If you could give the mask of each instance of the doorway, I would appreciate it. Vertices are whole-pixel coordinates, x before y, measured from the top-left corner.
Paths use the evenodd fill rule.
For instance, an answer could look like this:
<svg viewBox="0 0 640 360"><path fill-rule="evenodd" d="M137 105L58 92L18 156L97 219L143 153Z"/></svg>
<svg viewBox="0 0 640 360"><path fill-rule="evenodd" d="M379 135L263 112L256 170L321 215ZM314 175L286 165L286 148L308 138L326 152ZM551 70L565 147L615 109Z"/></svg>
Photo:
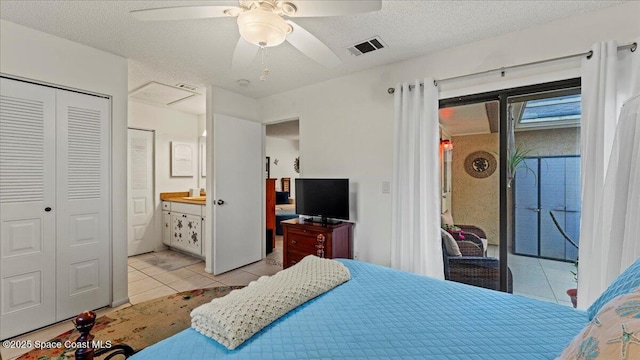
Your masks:
<svg viewBox="0 0 640 360"><path fill-rule="evenodd" d="M488 229L481 229L489 243L485 256L497 258L499 269L499 288L503 291L509 291L513 280L513 293L569 305L569 299L564 293L568 287L573 287L572 264L565 262L555 265L546 263L547 259L539 259L515 254L513 248L515 233L515 189L521 177L528 173L526 166L534 160L524 158L550 158L554 156L575 157L579 163L579 153L573 152L579 142L579 114L575 113L577 101L579 107L580 79L572 79L440 100L441 140L441 153L444 146L452 147L453 160L451 175L451 210L453 215L452 224L474 225L476 229L481 222ZM569 202L561 206L565 211L555 211L559 206L552 208L561 228L568 226L573 220L560 214L570 212L575 203ZM465 109L475 109L471 115L465 115L470 121L461 121L464 116L448 122L442 118L452 114L463 114ZM544 294L532 293L530 289L537 288L539 279L563 280L544 284ZM475 137L487 137L476 143L485 149L469 147ZM538 262L539 274L535 274L527 259ZM495 202L480 199L493 191ZM569 188L574 178L566 178L565 187ZM495 107L497 115L490 115L490 107ZM564 194L580 192L573 187ZM567 258L571 257L571 250L566 250ZM448 189L446 184L443 188L443 196ZM545 272L545 266L553 274ZM473 123L480 125L474 130ZM463 192L462 202L459 191ZM547 234L554 230L549 228ZM487 181L494 178L495 182Z"/></svg>
<svg viewBox="0 0 640 360"><path fill-rule="evenodd" d="M268 243L270 234L273 234L271 244L272 252L269 256L273 263L282 263L282 226L279 222L297 217L295 210L295 179L300 176L300 123L298 118L266 124L265 129L265 161L267 170L266 191L265 195L267 207L266 212Z"/></svg>

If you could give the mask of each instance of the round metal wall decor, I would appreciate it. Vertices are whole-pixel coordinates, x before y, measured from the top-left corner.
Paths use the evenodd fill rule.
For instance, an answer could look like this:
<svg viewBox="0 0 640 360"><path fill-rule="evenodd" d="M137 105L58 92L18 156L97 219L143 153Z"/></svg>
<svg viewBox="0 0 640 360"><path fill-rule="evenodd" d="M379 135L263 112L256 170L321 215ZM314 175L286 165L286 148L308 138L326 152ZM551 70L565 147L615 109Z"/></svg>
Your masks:
<svg viewBox="0 0 640 360"><path fill-rule="evenodd" d="M297 173L301 172L299 171L299 167L300 161L299 157L296 157L294 161L294 171Z"/></svg>
<svg viewBox="0 0 640 360"><path fill-rule="evenodd" d="M473 177L478 178L485 178L493 174L497 167L497 161L493 155L485 151L477 151L467 156L464 163L464 167L467 173Z"/></svg>

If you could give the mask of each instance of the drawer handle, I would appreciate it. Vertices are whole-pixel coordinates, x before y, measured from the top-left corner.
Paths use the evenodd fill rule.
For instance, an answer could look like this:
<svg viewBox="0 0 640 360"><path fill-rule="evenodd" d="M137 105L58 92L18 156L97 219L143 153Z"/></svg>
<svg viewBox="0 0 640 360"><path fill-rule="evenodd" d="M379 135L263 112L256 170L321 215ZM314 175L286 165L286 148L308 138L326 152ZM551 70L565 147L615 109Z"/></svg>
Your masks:
<svg viewBox="0 0 640 360"><path fill-rule="evenodd" d="M291 243L293 244L297 244L297 241L296 240L292 240Z"/></svg>
<svg viewBox="0 0 640 360"><path fill-rule="evenodd" d="M323 234L319 234L317 237L317 245L315 245L315 246L317 250L317 256L321 258L324 258L325 256L325 250L324 252L325 246L324 247L325 240L326 240L324 235Z"/></svg>
<svg viewBox="0 0 640 360"><path fill-rule="evenodd" d="M169 224L167 223L165 223L165 227L168 228L169 226Z"/></svg>
<svg viewBox="0 0 640 360"><path fill-rule="evenodd" d="M294 260L293 260L292 259L290 263L293 265L294 265L298 262Z"/></svg>

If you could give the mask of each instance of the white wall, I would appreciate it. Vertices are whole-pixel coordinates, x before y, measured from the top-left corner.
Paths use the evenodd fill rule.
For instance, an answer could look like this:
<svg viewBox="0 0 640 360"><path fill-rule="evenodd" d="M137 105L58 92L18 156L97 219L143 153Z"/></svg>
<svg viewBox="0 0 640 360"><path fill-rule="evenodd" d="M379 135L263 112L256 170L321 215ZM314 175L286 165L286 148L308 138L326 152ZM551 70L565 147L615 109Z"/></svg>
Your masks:
<svg viewBox="0 0 640 360"><path fill-rule="evenodd" d="M382 181L391 181L393 137L393 97L388 95L382 81L380 69L373 69L267 98L261 99L264 119L277 119L280 113L283 119L294 113L299 114L300 130L300 177L329 177L350 179L351 197L350 201L351 211L350 220L356 222L354 229L354 247L360 259L380 264L389 265L389 245L391 210L391 195L382 193Z"/></svg>
<svg viewBox="0 0 640 360"><path fill-rule="evenodd" d="M112 97L111 157L112 169L111 207L112 269L112 305L116 306L128 301L127 280L127 206L127 62L124 58L6 21L0 19L0 73L107 95Z"/></svg>
<svg viewBox="0 0 640 360"><path fill-rule="evenodd" d="M587 51L594 42L612 38L626 44L640 35L637 16L640 11L640 2L629 2L598 11L449 49L406 61L372 69L260 99L264 122L290 118L293 113L300 118L300 139L301 177L347 177L351 179L353 219L356 223L354 247L362 260L385 265L390 265L391 195L381 193L382 181L391 181L393 142L393 96L387 94L387 88L401 82L430 76L438 79ZM440 98L576 77L580 76L580 60L573 60L509 71L503 79L498 74L479 76L463 80L441 83Z"/></svg>
<svg viewBox="0 0 640 360"><path fill-rule="evenodd" d="M197 148L199 136L198 121L198 116L170 109L159 107L138 102L129 101L129 127L148 130L155 130L155 162L156 190L158 200L160 192L168 192L187 191L198 186L197 174L199 170L198 161L193 161L193 177L172 177L170 171L171 158L170 153L172 141L189 143L193 148L195 157L197 157Z"/></svg>
<svg viewBox="0 0 640 360"><path fill-rule="evenodd" d="M154 216L152 222L157 230L162 228L162 212L160 198L160 192L180 192L199 187L199 181L198 141L200 134L198 116L162 107L155 106L130 100L128 112L128 127L155 131L155 173ZM172 140L191 144L194 154L193 171L194 177L172 177L170 171L171 158L170 153ZM161 236L157 236L156 249L162 248Z"/></svg>
<svg viewBox="0 0 640 360"><path fill-rule="evenodd" d="M295 178L299 177L299 175L294 169L294 161L299 155L299 141L266 136L265 149L266 156L270 157L270 177L278 179L276 182L276 191L282 191L280 178L287 177L291 178L290 193L291 198L295 198ZM277 158L278 163L274 164Z"/></svg>
<svg viewBox="0 0 640 360"><path fill-rule="evenodd" d="M259 122L261 121L261 110L260 103L255 99L242 95L220 88L211 86L207 88L207 97L211 93L210 104L209 102L210 108L207 108L207 120L209 120L209 115L217 113L248 120ZM209 122L206 123L207 129L212 131Z"/></svg>

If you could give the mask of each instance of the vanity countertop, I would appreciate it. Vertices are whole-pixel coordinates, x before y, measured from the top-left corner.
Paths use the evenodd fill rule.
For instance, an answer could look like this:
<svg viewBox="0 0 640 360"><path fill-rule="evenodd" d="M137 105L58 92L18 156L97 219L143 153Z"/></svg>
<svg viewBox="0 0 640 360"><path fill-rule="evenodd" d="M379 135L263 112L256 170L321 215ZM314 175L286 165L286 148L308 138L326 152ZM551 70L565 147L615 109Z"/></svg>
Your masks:
<svg viewBox="0 0 640 360"><path fill-rule="evenodd" d="M160 194L160 199L163 201L179 202L184 203L200 205L206 205L206 193L201 191L200 196L196 197L190 197L188 191L183 192L168 192Z"/></svg>

